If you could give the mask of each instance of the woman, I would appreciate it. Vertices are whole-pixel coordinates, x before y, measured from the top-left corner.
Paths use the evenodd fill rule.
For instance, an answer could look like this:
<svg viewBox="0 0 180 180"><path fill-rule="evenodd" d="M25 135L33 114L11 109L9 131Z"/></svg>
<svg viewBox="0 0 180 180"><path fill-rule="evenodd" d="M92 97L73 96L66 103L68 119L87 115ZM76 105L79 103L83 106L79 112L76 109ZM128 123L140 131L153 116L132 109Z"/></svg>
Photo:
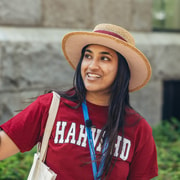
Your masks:
<svg viewBox="0 0 180 180"><path fill-rule="evenodd" d="M134 40L130 33L124 29L118 26L110 24L98 24L92 32L72 32L65 35L62 43L62 47L65 57L74 69L76 69L74 79L74 87L66 92L58 92L61 96L61 101L49 142L46 163L57 175L57 179L69 180L74 179L84 179L89 180L99 178L103 179L136 180L148 180L156 176L158 171L157 164L157 154L151 128L144 118L139 115L130 105L129 100L129 92L138 90L147 84L151 75L151 68L149 63L145 56L135 47ZM0 139L0 159L3 159L20 151L24 152L29 150L42 139L43 134L52 97L52 93L48 93L37 98L37 100L13 118L1 126ZM88 146L88 139L86 131L86 127L91 128L94 144ZM85 122L83 115L84 105L87 107L90 120ZM96 155L96 161L91 160L90 148L95 149ZM92 169L94 162L97 163L97 173Z"/></svg>

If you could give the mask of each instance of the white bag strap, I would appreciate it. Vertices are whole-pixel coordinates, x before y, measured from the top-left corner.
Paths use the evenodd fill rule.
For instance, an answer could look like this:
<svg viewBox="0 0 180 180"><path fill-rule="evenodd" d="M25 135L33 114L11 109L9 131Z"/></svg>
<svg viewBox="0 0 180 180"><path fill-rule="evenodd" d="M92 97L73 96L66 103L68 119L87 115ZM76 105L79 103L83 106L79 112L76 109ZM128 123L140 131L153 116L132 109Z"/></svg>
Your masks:
<svg viewBox="0 0 180 180"><path fill-rule="evenodd" d="M44 162L46 158L46 156L48 144L49 139L52 129L56 116L58 109L60 100L60 96L55 92L53 90L53 96L52 101L50 106L49 111L48 117L45 129L42 141L40 153L40 161Z"/></svg>

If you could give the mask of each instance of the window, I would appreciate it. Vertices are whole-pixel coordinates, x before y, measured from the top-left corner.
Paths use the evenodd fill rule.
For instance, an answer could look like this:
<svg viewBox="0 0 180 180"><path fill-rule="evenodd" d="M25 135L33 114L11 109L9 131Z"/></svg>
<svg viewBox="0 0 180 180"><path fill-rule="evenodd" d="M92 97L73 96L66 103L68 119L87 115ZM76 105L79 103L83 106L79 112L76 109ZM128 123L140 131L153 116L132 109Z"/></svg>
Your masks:
<svg viewBox="0 0 180 180"><path fill-rule="evenodd" d="M164 85L163 104L163 120L169 120L173 117L174 117L180 120L180 81L176 81L172 80L174 81L164 81Z"/></svg>

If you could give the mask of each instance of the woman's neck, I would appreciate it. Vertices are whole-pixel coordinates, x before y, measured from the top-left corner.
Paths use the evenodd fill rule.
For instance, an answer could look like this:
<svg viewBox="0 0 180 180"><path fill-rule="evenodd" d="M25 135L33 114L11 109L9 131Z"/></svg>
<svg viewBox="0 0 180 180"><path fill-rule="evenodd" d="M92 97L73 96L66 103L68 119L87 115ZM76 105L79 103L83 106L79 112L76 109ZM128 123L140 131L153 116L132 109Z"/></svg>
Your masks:
<svg viewBox="0 0 180 180"><path fill-rule="evenodd" d="M102 106L108 106L109 105L109 101L110 95L108 94L100 94L100 95L97 93L93 93L87 92L86 96L86 100L90 102L91 103Z"/></svg>

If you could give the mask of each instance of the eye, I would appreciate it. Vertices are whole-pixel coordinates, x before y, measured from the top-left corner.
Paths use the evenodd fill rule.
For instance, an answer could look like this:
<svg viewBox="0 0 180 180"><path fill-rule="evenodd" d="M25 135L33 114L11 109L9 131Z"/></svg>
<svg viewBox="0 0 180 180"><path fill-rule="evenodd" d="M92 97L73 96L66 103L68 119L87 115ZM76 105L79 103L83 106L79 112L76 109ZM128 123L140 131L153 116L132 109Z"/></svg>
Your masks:
<svg viewBox="0 0 180 180"><path fill-rule="evenodd" d="M84 58L89 59L93 58L92 57L89 53L85 53L84 56Z"/></svg>
<svg viewBox="0 0 180 180"><path fill-rule="evenodd" d="M102 56L101 59L101 60L106 61L110 61L111 59L110 58L106 56Z"/></svg>

